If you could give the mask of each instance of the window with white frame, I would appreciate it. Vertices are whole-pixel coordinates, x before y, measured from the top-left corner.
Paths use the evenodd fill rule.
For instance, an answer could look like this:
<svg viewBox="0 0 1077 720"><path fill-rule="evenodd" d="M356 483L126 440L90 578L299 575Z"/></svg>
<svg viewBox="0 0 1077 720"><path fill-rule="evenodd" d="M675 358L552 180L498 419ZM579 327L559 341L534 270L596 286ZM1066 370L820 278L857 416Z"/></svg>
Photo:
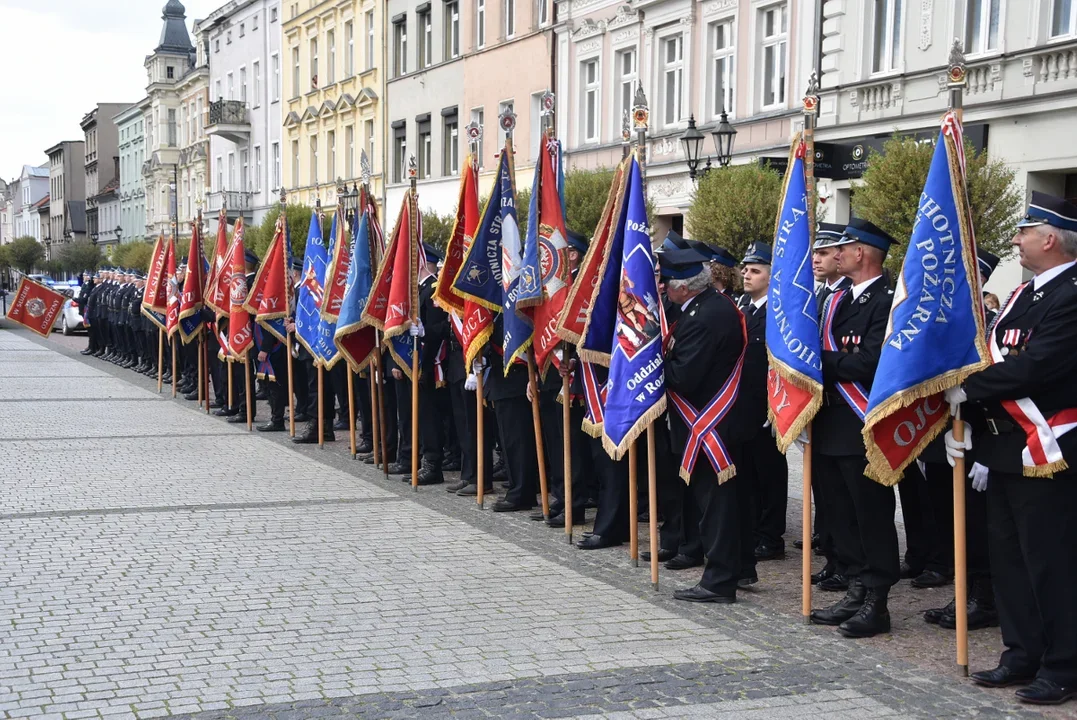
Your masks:
<svg viewBox="0 0 1077 720"><path fill-rule="evenodd" d="M485 47L486 13L486 0L476 0L476 47L481 48Z"/></svg>
<svg viewBox="0 0 1077 720"><path fill-rule="evenodd" d="M544 126L543 106L542 99L544 92L535 92L530 95L529 118L529 158L536 160L540 157L541 137ZM518 148L520 143L516 142Z"/></svg>
<svg viewBox="0 0 1077 720"><path fill-rule="evenodd" d="M460 23L459 4L458 0L444 3L445 18L444 45L445 60L457 58L460 54Z"/></svg>
<svg viewBox="0 0 1077 720"><path fill-rule="evenodd" d="M430 122L431 121L427 120L418 124L418 143L419 151L417 161L418 179L426 179L431 177L432 173L432 140Z"/></svg>
<svg viewBox="0 0 1077 720"><path fill-rule="evenodd" d="M633 105L634 93L638 76L637 55L635 48L629 48L617 52L615 58L615 68L617 88L617 102L615 124L618 135L621 131L625 112L631 113Z"/></svg>
<svg viewBox="0 0 1077 720"><path fill-rule="evenodd" d="M337 177L335 131L329 130L327 134L327 180L331 182Z"/></svg>
<svg viewBox="0 0 1077 720"><path fill-rule="evenodd" d="M299 97L301 93L301 86L300 51L298 47L292 47L293 73L293 98Z"/></svg>
<svg viewBox="0 0 1077 720"><path fill-rule="evenodd" d="M256 191L261 191L262 167L262 162L261 147L257 145L254 148L254 172L252 189Z"/></svg>
<svg viewBox="0 0 1077 720"><path fill-rule="evenodd" d="M684 68L683 49L683 36L679 34L663 38L660 43L661 83L660 91L661 97L661 120L663 125L669 126L678 123L682 118L682 99Z"/></svg>
<svg viewBox="0 0 1077 720"><path fill-rule="evenodd" d="M350 125L345 127L345 178L355 178L354 167L354 126Z"/></svg>
<svg viewBox="0 0 1077 720"><path fill-rule="evenodd" d="M319 166L318 162L319 158L318 138L317 134L310 136L309 143L310 177L310 185L317 185L319 176L318 172Z"/></svg>
<svg viewBox="0 0 1077 720"><path fill-rule="evenodd" d="M443 175L448 176L457 175L459 171L459 138L458 115L454 112L450 115L444 116L443 141Z"/></svg>
<svg viewBox="0 0 1077 720"><path fill-rule="evenodd" d="M785 3L774 5L758 10L762 57L762 70L760 104L764 109L783 105L786 99L787 29L787 7Z"/></svg>
<svg viewBox="0 0 1077 720"><path fill-rule="evenodd" d="M335 83L336 61L335 31L329 30L327 33L327 65L326 72L327 78L327 83L331 84Z"/></svg>
<svg viewBox="0 0 1077 720"><path fill-rule="evenodd" d="M317 37L309 40L309 54L311 81L311 89L316 90L319 85L319 50Z"/></svg>
<svg viewBox="0 0 1077 720"><path fill-rule="evenodd" d="M580 143L598 142L599 138L598 130L600 109L599 100L599 62L597 57L580 62L580 86L581 92L580 115Z"/></svg>
<svg viewBox="0 0 1077 720"><path fill-rule="evenodd" d="M275 142L272 145L273 178L273 188L278 190L281 185L280 148L279 143Z"/></svg>
<svg viewBox="0 0 1077 720"><path fill-rule="evenodd" d="M281 78L280 73L280 59L279 54L275 53L272 56L273 80L273 84L272 97L274 102L278 102L280 99Z"/></svg>
<svg viewBox="0 0 1077 720"><path fill-rule="evenodd" d="M710 57L709 80L711 115L717 119L723 111L731 113L733 108L734 54L733 24L731 20L712 23L709 29Z"/></svg>
<svg viewBox="0 0 1077 720"><path fill-rule="evenodd" d="M394 76L400 76L406 74L407 70L407 36L406 21L402 19L394 23Z"/></svg>
<svg viewBox="0 0 1077 720"><path fill-rule="evenodd" d="M364 124L366 131L366 143L368 155L368 162L373 163L375 156L374 152L375 148L375 125L373 120L366 120Z"/></svg>
<svg viewBox="0 0 1077 720"><path fill-rule="evenodd" d="M515 33L515 4L516 0L503 0L503 6L502 11L504 21L503 25L504 35L506 39L512 38Z"/></svg>
<svg viewBox="0 0 1077 720"><path fill-rule="evenodd" d="M873 73L889 72L899 69L901 56L903 0L874 0L872 69Z"/></svg>
<svg viewBox="0 0 1077 720"><path fill-rule="evenodd" d="M352 21L345 22L345 39L346 45L345 68L345 73L348 78L354 75L354 25Z"/></svg>
<svg viewBox="0 0 1077 720"><path fill-rule="evenodd" d="M245 192L250 190L249 159L249 151L245 149L240 152L240 190Z"/></svg>
<svg viewBox="0 0 1077 720"><path fill-rule="evenodd" d="M427 9L417 14L419 33L418 64L418 69L422 69L427 67L432 64L433 59L432 46L432 22L431 11L427 3Z"/></svg>
<svg viewBox="0 0 1077 720"><path fill-rule="evenodd" d="M536 14L538 18L539 26L544 27L550 24L550 6L551 0L537 0L537 10Z"/></svg>
<svg viewBox="0 0 1077 720"><path fill-rule="evenodd" d="M393 183L402 183L407 179L406 158L407 147L406 142L406 127L402 121L397 121L393 130L394 134L393 157Z"/></svg>
<svg viewBox="0 0 1077 720"><path fill-rule="evenodd" d="M300 151L300 144L298 140L292 140L292 187L297 188L299 187L300 170L299 171Z"/></svg>
<svg viewBox="0 0 1077 720"><path fill-rule="evenodd" d="M228 161L227 176L227 190L235 190L235 152L230 152L227 156Z"/></svg>
<svg viewBox="0 0 1077 720"><path fill-rule="evenodd" d="M261 70L259 61L254 61L252 65L253 77L253 107L259 107L261 98Z"/></svg>
<svg viewBox="0 0 1077 720"><path fill-rule="evenodd" d="M368 11L365 15L365 22L367 39L366 46L366 56L365 69L369 70L373 68L375 63L375 34L374 11Z"/></svg>
<svg viewBox="0 0 1077 720"><path fill-rule="evenodd" d="M226 74L227 86L227 94L228 92L227 100L234 100L234 74L230 72Z"/></svg>
<svg viewBox="0 0 1077 720"><path fill-rule="evenodd" d="M240 67L240 102L247 103L247 72L245 67Z"/></svg>
<svg viewBox="0 0 1077 720"><path fill-rule="evenodd" d="M1072 0L1051 0L1050 29L1050 37L1053 39L1077 34L1077 4Z"/></svg>
<svg viewBox="0 0 1077 720"><path fill-rule="evenodd" d="M470 114L470 120L482 128L484 124L484 108L480 107L471 109ZM483 158L483 139L480 137L475 150L477 154L477 164L479 169L482 169L484 165Z"/></svg>

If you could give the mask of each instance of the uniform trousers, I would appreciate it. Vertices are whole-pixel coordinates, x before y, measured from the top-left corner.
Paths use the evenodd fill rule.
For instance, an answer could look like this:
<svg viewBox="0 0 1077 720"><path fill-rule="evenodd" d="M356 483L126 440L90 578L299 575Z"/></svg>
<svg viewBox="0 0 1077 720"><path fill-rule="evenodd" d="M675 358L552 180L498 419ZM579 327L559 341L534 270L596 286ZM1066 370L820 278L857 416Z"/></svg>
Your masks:
<svg viewBox="0 0 1077 720"><path fill-rule="evenodd" d="M629 461L627 456L618 461L614 461L605 450L601 439L582 434L580 445L587 455L593 470L592 476L597 480L596 500L598 505L594 522L593 532L607 541L622 542L630 539L629 490ZM639 474L646 478L646 452L638 454L637 460L642 460L643 471ZM575 455L575 444L572 453Z"/></svg>
<svg viewBox="0 0 1077 720"><path fill-rule="evenodd" d="M680 457L672 452L668 426L662 421L655 421L656 444L656 460L658 508L663 520L660 530L660 548L696 559L702 558L703 553L698 531L699 513L691 493L678 473Z"/></svg>
<svg viewBox="0 0 1077 720"><path fill-rule="evenodd" d="M954 572L953 489L953 469L946 463L925 463L925 474L933 519L934 543L925 568L946 574ZM966 477L966 549L968 578L975 594L977 582L990 582L987 521L987 493L973 490L970 479Z"/></svg>
<svg viewBox="0 0 1077 720"><path fill-rule="evenodd" d="M269 358L276 380L266 383L267 398L271 414L271 421L275 423L282 423L287 402L288 387L286 350L281 346L275 351L269 354Z"/></svg>
<svg viewBox="0 0 1077 720"><path fill-rule="evenodd" d="M927 568L939 542L937 519L927 483L917 464L913 463L907 467L903 478L898 486L906 537L906 545L905 562L915 571ZM947 568L931 567L940 572L948 572Z"/></svg>
<svg viewBox="0 0 1077 720"><path fill-rule="evenodd" d="M1052 478L1034 478L991 470L989 477L987 493L987 521L991 571L1005 650L999 663L1018 672L1038 670L1038 675L1063 686L1077 686L1077 478L1070 472Z"/></svg>
<svg viewBox="0 0 1077 720"><path fill-rule="evenodd" d="M476 392L465 390L465 379L448 383L452 407L453 418L458 431L461 454L461 480L469 484L477 484L477 467L479 452L477 437L479 414L476 399ZM484 445L482 449L486 487L490 487L493 462L493 419L484 407L481 418L484 423Z"/></svg>
<svg viewBox="0 0 1077 720"><path fill-rule="evenodd" d="M412 452L412 405L411 401L412 391L411 380L405 376L400 379L393 379L393 388L395 396L397 427L397 451L396 455L398 462L410 465Z"/></svg>
<svg viewBox="0 0 1077 720"><path fill-rule="evenodd" d="M850 577L858 577L867 588L887 589L899 581L900 571L898 544L894 522L895 506L894 489L875 482L863 475L868 462L864 456L831 456L815 452L813 456L813 478L817 478L827 505L826 514L833 545L832 550L837 571Z"/></svg>
<svg viewBox="0 0 1077 720"><path fill-rule="evenodd" d="M434 469L440 469L442 465L445 437L442 410L439 401L442 389L437 388L432 372L424 372L420 378L419 387L419 419L422 460L422 466Z"/></svg>
<svg viewBox="0 0 1077 720"><path fill-rule="evenodd" d="M538 463L530 401L524 396L499 399L495 403L495 411L502 451L502 458L506 468L508 487L504 500L519 507L528 508L534 507L537 488L537 471Z"/></svg>
<svg viewBox="0 0 1077 720"><path fill-rule="evenodd" d="M319 399L318 386L319 369L314 364L312 359L304 359L303 363L306 380L306 411L313 421L318 419L318 403ZM321 371L324 399L322 407L322 416L325 429L331 430L334 417L334 386L331 372Z"/></svg>
<svg viewBox="0 0 1077 720"><path fill-rule="evenodd" d="M704 455L696 463L689 485L691 495L699 509L698 531L700 544L706 559L703 575L699 583L701 587L712 592L727 595L735 594L738 582L745 572L742 544L743 536L741 525L742 513L737 494L747 495L739 490L743 480L736 476L719 485L714 468ZM732 447L726 446L732 456L737 456Z"/></svg>
<svg viewBox="0 0 1077 720"><path fill-rule="evenodd" d="M785 455L779 451L769 428L762 428L744 446L737 474L751 487L753 499L752 518L755 522L754 543L774 548L783 548L788 498L788 463Z"/></svg>
<svg viewBox="0 0 1077 720"><path fill-rule="evenodd" d="M355 405L349 405L347 375L350 369L346 361L340 360L336 364L329 372L332 377L334 391L334 395L327 395L327 400L332 402L331 398L335 395L335 399L337 406L337 416L341 421L349 422L349 408Z"/></svg>
<svg viewBox="0 0 1077 720"><path fill-rule="evenodd" d="M557 400L557 393L553 391L540 392L540 414L544 447L551 517L561 514L565 509L564 454L564 435L563 404ZM582 523L585 511L586 497L574 485L573 492L573 521Z"/></svg>

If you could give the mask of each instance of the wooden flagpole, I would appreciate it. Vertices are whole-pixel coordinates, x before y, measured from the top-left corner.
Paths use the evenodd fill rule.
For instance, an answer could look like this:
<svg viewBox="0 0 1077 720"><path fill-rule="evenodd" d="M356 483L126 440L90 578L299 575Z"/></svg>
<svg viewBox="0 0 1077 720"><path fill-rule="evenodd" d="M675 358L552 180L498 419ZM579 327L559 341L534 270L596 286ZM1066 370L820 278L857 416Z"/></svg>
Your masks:
<svg viewBox="0 0 1077 720"><path fill-rule="evenodd" d="M573 537L573 512L572 508L573 496L571 451L572 447L571 430L571 393L569 376L565 375L562 379L562 389L564 401L563 406L563 458L565 531L568 543L572 545ZM568 346L566 342L563 360L567 362Z"/></svg>
<svg viewBox="0 0 1077 720"><path fill-rule="evenodd" d="M956 633L956 661L964 676L968 677L968 611L966 509L966 465L964 456L955 459L953 470L954 552L955 573L954 577ZM959 121L963 120L963 93L966 83L966 66L961 41L955 39L950 53L948 74L949 104L951 110ZM953 438L958 443L963 443L965 439L964 425L959 407L953 418Z"/></svg>
<svg viewBox="0 0 1077 720"><path fill-rule="evenodd" d="M375 385L377 390L377 410L379 421L379 435L381 443L381 457L383 472L386 480L389 476L388 472L387 425L385 410L385 400L384 395L386 378L384 374L382 348L382 336L379 331L375 331L376 344L375 361L377 376ZM402 459L398 457L398 462Z"/></svg>
<svg viewBox="0 0 1077 720"><path fill-rule="evenodd" d="M177 376L177 344L173 336L170 343L171 348L172 394L172 398L176 398L177 394L177 386L178 384L176 374Z"/></svg>
<svg viewBox="0 0 1077 720"><path fill-rule="evenodd" d="M370 428L372 443L373 459L375 467L379 466L381 454L380 452L379 419L377 409L377 373L373 362L368 364L367 370L369 378L370 390L370 401L371 405L370 410L371 428Z"/></svg>
<svg viewBox="0 0 1077 720"><path fill-rule="evenodd" d="M657 486L656 477L656 447L654 425L653 420L647 427L648 472L649 526L649 532L651 581L654 589L658 590L659 582L658 576L659 570L659 542L657 518L658 514Z"/></svg>
<svg viewBox="0 0 1077 720"><path fill-rule="evenodd" d="M635 439L629 447L629 506L630 540L629 553L635 567L638 567L639 558L638 547L638 494L637 445ZM657 554L657 548L652 548L652 558ZM655 511L651 510L649 514L653 515Z"/></svg>
<svg viewBox="0 0 1077 720"><path fill-rule="evenodd" d="M550 519L548 485L548 481L545 464L545 451L542 433L540 411L540 401L533 345L528 350L528 379L531 396L532 413L540 483L541 502L543 515L546 520Z"/></svg>
<svg viewBox="0 0 1077 720"><path fill-rule="evenodd" d="M355 413L354 390L354 374L350 367L346 367L349 414L349 423L350 447L352 458L355 459L356 455L356 436Z"/></svg>
<svg viewBox="0 0 1077 720"><path fill-rule="evenodd" d="M803 451L802 500L802 560L801 567L802 621L809 625L812 601L811 566L812 552L811 542L812 530L811 503L812 499L811 424L806 429L808 441ZM805 180L808 199L809 227L810 238L814 240L816 185L814 171L814 131L817 118L819 85L817 73L813 71L810 76L807 89L803 101L804 129L803 133ZM809 242L809 257L812 250Z"/></svg>
<svg viewBox="0 0 1077 720"><path fill-rule="evenodd" d="M204 372L203 355L202 351L203 347L203 335L201 329L200 330L198 339L197 358L196 362L197 366L197 394L199 406L201 406L204 396Z"/></svg>
<svg viewBox="0 0 1077 720"><path fill-rule="evenodd" d="M318 400L317 404L318 418L318 443L320 447L324 447L324 369L319 359L317 362L317 384Z"/></svg>
<svg viewBox="0 0 1077 720"><path fill-rule="evenodd" d="M163 381L163 366L164 344L163 331L159 326L158 331L158 370L157 389L158 393L162 393Z"/></svg>
<svg viewBox="0 0 1077 720"><path fill-rule="evenodd" d="M413 490L418 490L419 453L419 392L420 348L418 335L413 335L411 382L411 437L412 441L411 454L411 482ZM415 157L413 154L409 159L408 174L410 183L411 203L409 209L409 222L410 232L416 239L416 244L421 243L421 237L417 236L419 218L417 204L417 167ZM420 322L420 307L411 308L413 313L412 324L416 327ZM416 254L412 261L418 263L419 247L415 247L409 241L409 252ZM408 281L416 281L415 277Z"/></svg>
<svg viewBox="0 0 1077 720"><path fill-rule="evenodd" d="M245 353L243 364L243 369L245 382L247 427L249 431L253 431L253 409L254 399L252 390L251 375L251 356L250 358L251 349L248 347Z"/></svg>
<svg viewBox="0 0 1077 720"><path fill-rule="evenodd" d="M486 471L484 458L485 436L485 418L483 402L484 390L484 382L482 368L476 374L476 434L477 456L476 472L477 492L477 503L480 509L484 509L484 492Z"/></svg>
<svg viewBox="0 0 1077 720"><path fill-rule="evenodd" d="M230 412L234 407L234 389L233 368L234 366L233 359L230 354L227 358L228 390L228 407Z"/></svg>
<svg viewBox="0 0 1077 720"><path fill-rule="evenodd" d="M295 415L294 392L294 384L293 363L291 337L291 332L286 332L285 338L286 342L288 385L289 430L290 436L295 438Z"/></svg>

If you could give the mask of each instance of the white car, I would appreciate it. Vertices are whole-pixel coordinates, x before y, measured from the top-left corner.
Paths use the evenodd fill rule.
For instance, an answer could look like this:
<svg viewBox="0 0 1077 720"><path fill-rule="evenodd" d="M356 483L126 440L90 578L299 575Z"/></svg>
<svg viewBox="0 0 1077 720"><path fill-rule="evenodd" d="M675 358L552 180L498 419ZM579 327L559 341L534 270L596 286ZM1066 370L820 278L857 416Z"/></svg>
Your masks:
<svg viewBox="0 0 1077 720"><path fill-rule="evenodd" d="M63 335L68 336L79 330L85 329L84 320L77 302L79 286L62 286L56 285L52 288L67 297L54 325L54 330L59 329Z"/></svg>

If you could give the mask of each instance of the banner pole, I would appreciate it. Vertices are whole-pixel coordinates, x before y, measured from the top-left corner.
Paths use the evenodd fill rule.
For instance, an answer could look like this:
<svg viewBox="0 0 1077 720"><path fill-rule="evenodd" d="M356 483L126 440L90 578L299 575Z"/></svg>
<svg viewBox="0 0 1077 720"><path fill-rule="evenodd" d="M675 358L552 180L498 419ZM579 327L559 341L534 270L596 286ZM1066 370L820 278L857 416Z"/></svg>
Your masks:
<svg viewBox="0 0 1077 720"><path fill-rule="evenodd" d="M541 502L543 515L546 520L550 519L548 486L548 481L545 464L545 450L542 435L540 411L540 402L533 346L528 348L528 380L531 398L532 413L540 484Z"/></svg>
<svg viewBox="0 0 1077 720"><path fill-rule="evenodd" d="M203 335L200 328L198 340L197 357L196 363L197 367L197 394L199 407L202 403L204 398L204 384L203 386L204 376L203 353L202 354L203 342Z"/></svg>
<svg viewBox="0 0 1077 720"><path fill-rule="evenodd" d="M245 352L243 363L243 370L245 378L246 408L247 426L249 431L253 431L253 405L254 401L252 389L251 377L250 354L251 350L249 346Z"/></svg>
<svg viewBox="0 0 1077 720"><path fill-rule="evenodd" d="M562 378L562 389L564 401L563 406L563 458L565 530L567 541L571 546L573 540L573 512L572 508L573 498L571 452L572 447L571 430L571 403L570 380L567 375ZM567 343L566 345L565 359L567 360Z"/></svg>
<svg viewBox="0 0 1077 720"><path fill-rule="evenodd" d="M230 412L234 407L234 389L233 366L233 359L230 354L227 358L228 388L228 407Z"/></svg>
<svg viewBox="0 0 1077 720"><path fill-rule="evenodd" d="M163 364L164 346L163 331L159 326L158 331L158 357L157 390L159 394L162 392L163 382Z"/></svg>
<svg viewBox="0 0 1077 720"><path fill-rule="evenodd" d="M413 337L411 384L411 482L413 490L418 490L419 452L419 373L420 369L419 362L419 337Z"/></svg>
<svg viewBox="0 0 1077 720"><path fill-rule="evenodd" d="M639 566L638 539L638 495L637 444L634 440L629 447L629 508L630 540L629 553L635 567ZM652 559L657 553L657 548L651 548ZM651 509L649 514L653 514L655 510Z"/></svg>
<svg viewBox="0 0 1077 720"><path fill-rule="evenodd" d="M356 456L356 436L355 413L354 390L354 374L349 366L346 368L349 414L350 449L353 461Z"/></svg>
<svg viewBox="0 0 1077 720"><path fill-rule="evenodd" d="M369 429L371 434L372 444L373 460L376 468L379 464L381 455L380 454L379 419L377 411L376 380L377 376L374 362L370 362L367 367L370 387L370 412L371 426Z"/></svg>
<svg viewBox="0 0 1077 720"><path fill-rule="evenodd" d="M812 558L812 515L811 510L812 490L812 462L811 453L812 425L809 423L806 429L808 444L803 455L802 498L802 588L802 606L801 610L804 624L810 624L810 617L812 602L811 568Z"/></svg>
<svg viewBox="0 0 1077 720"><path fill-rule="evenodd" d="M206 330L204 327L200 351L202 356L204 373L203 373L205 409L208 415L210 412L210 400L209 383L210 377L208 365L208 344L205 340Z"/></svg>
<svg viewBox="0 0 1077 720"><path fill-rule="evenodd" d="M294 387L293 362L292 352L291 332L286 332L285 340L286 342L288 385L289 430L290 436L295 438L295 420Z"/></svg>
<svg viewBox="0 0 1077 720"><path fill-rule="evenodd" d="M376 380L377 396L377 409L379 420L379 435L381 443L381 458L384 475L387 481L389 477L388 472L387 425L385 410L385 381L382 352L382 337L380 332L375 331L376 345L375 361L377 376Z"/></svg>
<svg viewBox="0 0 1077 720"><path fill-rule="evenodd" d="M650 565L652 586L657 592L659 585L659 561L658 554L659 546L658 525L657 521L658 513L657 485L656 474L656 458L654 422L648 424L647 433L649 518L649 540L651 556Z"/></svg>
<svg viewBox="0 0 1077 720"><path fill-rule="evenodd" d="M477 456L476 472L477 492L477 503L480 509L484 509L484 498L485 476L486 471L484 458L485 436L485 418L483 402L484 388L483 372L480 370L476 375L476 434Z"/></svg>
<svg viewBox="0 0 1077 720"><path fill-rule="evenodd" d="M317 362L317 384L318 400L317 404L318 418L318 441L319 447L324 447L324 369L320 361Z"/></svg>
<svg viewBox="0 0 1077 720"><path fill-rule="evenodd" d="M177 397L177 388L178 384L176 374L177 376L177 344L174 337L170 339L171 352L172 390L172 397L173 399Z"/></svg>

